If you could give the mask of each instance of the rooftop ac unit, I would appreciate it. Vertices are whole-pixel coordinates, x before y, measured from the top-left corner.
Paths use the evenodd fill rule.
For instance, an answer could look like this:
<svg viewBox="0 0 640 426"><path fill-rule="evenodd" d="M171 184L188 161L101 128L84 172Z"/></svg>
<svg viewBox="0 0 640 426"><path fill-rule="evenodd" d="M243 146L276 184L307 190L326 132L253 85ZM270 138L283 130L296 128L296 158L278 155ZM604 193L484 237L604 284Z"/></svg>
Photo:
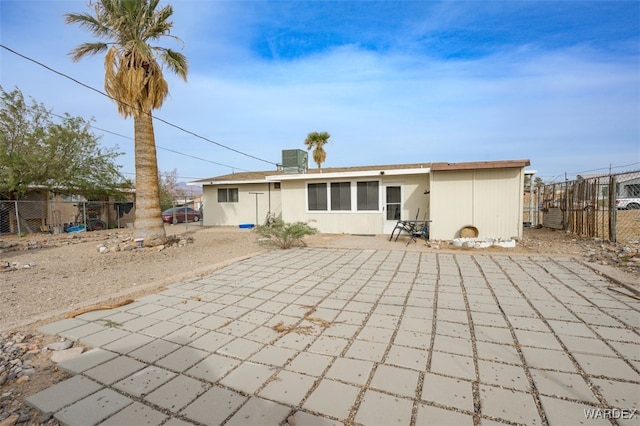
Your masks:
<svg viewBox="0 0 640 426"><path fill-rule="evenodd" d="M290 150L282 150L282 168L285 173L305 173L308 168L308 154L306 151L298 149L294 149Z"/></svg>

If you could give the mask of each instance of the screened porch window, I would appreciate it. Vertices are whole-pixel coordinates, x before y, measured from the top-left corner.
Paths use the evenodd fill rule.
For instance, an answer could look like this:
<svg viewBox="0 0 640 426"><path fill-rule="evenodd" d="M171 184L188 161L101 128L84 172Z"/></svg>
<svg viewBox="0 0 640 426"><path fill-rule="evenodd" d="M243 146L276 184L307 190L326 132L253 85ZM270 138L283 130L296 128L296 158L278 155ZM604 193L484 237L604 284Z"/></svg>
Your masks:
<svg viewBox="0 0 640 426"><path fill-rule="evenodd" d="M367 181L365 182L357 182L357 210L361 211L368 210L379 210L379 183L376 181Z"/></svg>
<svg viewBox="0 0 640 426"><path fill-rule="evenodd" d="M327 183L315 183L313 184L308 184L307 188L308 190L308 210L313 211L327 211Z"/></svg>
<svg viewBox="0 0 640 426"><path fill-rule="evenodd" d="M351 182L335 182L331 184L331 210L344 210L351 211Z"/></svg>

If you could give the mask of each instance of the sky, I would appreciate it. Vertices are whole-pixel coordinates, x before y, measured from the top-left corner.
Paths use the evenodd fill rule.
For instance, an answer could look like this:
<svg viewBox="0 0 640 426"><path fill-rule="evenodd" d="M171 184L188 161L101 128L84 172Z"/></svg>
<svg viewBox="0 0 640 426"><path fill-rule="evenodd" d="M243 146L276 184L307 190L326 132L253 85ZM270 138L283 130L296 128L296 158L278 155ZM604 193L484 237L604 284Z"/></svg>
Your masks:
<svg viewBox="0 0 640 426"><path fill-rule="evenodd" d="M308 132L330 132L323 168L407 163L454 162L530 159L530 169L546 182L563 181L580 175L640 170L640 1L372 1L162 0L161 5L171 4L174 10L172 35L179 37L183 43L167 37L154 44L182 51L190 63L187 83L165 69L170 95L153 115L160 172L176 171L180 181L191 181L241 171L275 170L284 149L303 149ZM134 179L133 120L119 117L115 103L104 96L104 56L87 57L74 63L68 53L79 44L96 40L80 26L64 24L64 13L89 11L86 0L0 0L0 85L6 92L16 88L53 112L92 119L93 130L105 148L116 148L124 154L117 159L125 176Z"/></svg>

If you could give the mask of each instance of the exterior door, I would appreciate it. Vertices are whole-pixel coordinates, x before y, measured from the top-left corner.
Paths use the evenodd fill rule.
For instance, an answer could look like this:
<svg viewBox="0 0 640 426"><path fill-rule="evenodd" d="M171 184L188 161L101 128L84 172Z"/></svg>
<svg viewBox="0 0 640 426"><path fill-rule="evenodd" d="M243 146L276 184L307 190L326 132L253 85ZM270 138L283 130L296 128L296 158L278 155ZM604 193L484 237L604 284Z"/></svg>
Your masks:
<svg viewBox="0 0 640 426"><path fill-rule="evenodd" d="M384 201L383 216L384 214L383 223L384 221L383 232L386 234L390 234L393 230L398 220L402 219L402 185L398 183L390 183L384 185Z"/></svg>

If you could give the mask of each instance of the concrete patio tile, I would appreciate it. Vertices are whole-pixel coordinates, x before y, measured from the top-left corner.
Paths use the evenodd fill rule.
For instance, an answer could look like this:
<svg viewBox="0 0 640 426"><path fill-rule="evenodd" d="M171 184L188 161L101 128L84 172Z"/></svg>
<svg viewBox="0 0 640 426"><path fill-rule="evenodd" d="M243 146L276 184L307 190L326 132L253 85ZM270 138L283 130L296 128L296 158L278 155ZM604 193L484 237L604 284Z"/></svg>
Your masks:
<svg viewBox="0 0 640 426"><path fill-rule="evenodd" d="M469 380L475 380L476 376L473 358L452 354L445 353L441 352L433 351L432 356L430 372L456 377Z"/></svg>
<svg viewBox="0 0 640 426"><path fill-rule="evenodd" d="M513 328L523 330L536 331L548 333L549 329L545 323L541 320L537 318L524 317L516 316L509 316L509 320Z"/></svg>
<svg viewBox="0 0 640 426"><path fill-rule="evenodd" d="M375 342L384 344L388 344L391 340L395 331L391 329L369 326L364 326L357 335L357 339L362 340ZM358 326L352 325L350 327L354 328L349 335L339 336L341 337L350 338L354 335L358 328ZM325 331L329 331L329 329Z"/></svg>
<svg viewBox="0 0 640 426"><path fill-rule="evenodd" d="M132 351L136 349L149 343L155 339L152 337L135 333L130 333L124 337L114 341L104 346L103 345L103 349L114 352L120 354L127 354Z"/></svg>
<svg viewBox="0 0 640 426"><path fill-rule="evenodd" d="M407 425L411 423L411 419L413 404L412 400L399 398L372 390L367 390L359 407L355 417L355 422L360 424L371 425L377 424L382 425Z"/></svg>
<svg viewBox="0 0 640 426"><path fill-rule="evenodd" d="M132 357L144 362L153 363L159 359L162 358L181 347L181 346L175 343L159 339L155 339L149 343L129 353L128 356Z"/></svg>
<svg viewBox="0 0 640 426"><path fill-rule="evenodd" d="M514 345L514 340L509 329L500 327L479 326L475 326L474 329L476 340L484 341L501 344Z"/></svg>
<svg viewBox="0 0 640 426"><path fill-rule="evenodd" d="M416 318L412 317L404 316L401 321L398 330L413 332L430 333L432 329L432 318Z"/></svg>
<svg viewBox="0 0 640 426"><path fill-rule="evenodd" d="M179 373L184 371L193 366L208 356L208 352L198 349L186 346L183 346L164 357L156 361L156 365Z"/></svg>
<svg viewBox="0 0 640 426"><path fill-rule="evenodd" d="M93 347L103 347L110 343L114 341L125 337L131 334L130 332L114 327L104 327L101 331L85 336L79 339L83 344Z"/></svg>
<svg viewBox="0 0 640 426"><path fill-rule="evenodd" d="M206 329L201 328L187 325L165 336L164 335L164 339L169 341L183 345L188 344L202 336L208 332Z"/></svg>
<svg viewBox="0 0 640 426"><path fill-rule="evenodd" d="M316 379L313 377L283 370L277 374L277 376L260 391L259 395L267 399L283 403L295 407L303 400L307 393L313 386Z"/></svg>
<svg viewBox="0 0 640 426"><path fill-rule="evenodd" d="M437 335L449 336L451 337L470 340L471 336L469 326L466 324L459 323L446 321L442 321L439 319L436 325L436 330Z"/></svg>
<svg viewBox="0 0 640 426"><path fill-rule="evenodd" d="M522 347L521 350L528 366L536 368L557 370L571 372L575 372L576 368L571 360L564 352L555 350L529 347Z"/></svg>
<svg viewBox="0 0 640 426"><path fill-rule="evenodd" d="M327 336L320 336L308 347L307 351L310 352L328 355L339 355L348 344L349 340L342 338Z"/></svg>
<svg viewBox="0 0 640 426"><path fill-rule="evenodd" d="M340 426L344 425L342 422L311 414L301 411L297 411L293 416L293 424L299 425L312 426Z"/></svg>
<svg viewBox="0 0 640 426"><path fill-rule="evenodd" d="M416 398L416 390L419 378L419 372L417 371L383 364L378 366L370 385L371 388L394 394L411 398Z"/></svg>
<svg viewBox="0 0 640 426"><path fill-rule="evenodd" d="M430 373L426 373L424 377L421 399L430 402L436 402L439 404L466 410L473 412L474 408L473 393L471 382L442 376Z"/></svg>
<svg viewBox="0 0 640 426"><path fill-rule="evenodd" d="M529 394L517 391L491 386L480 384L480 402L482 414L503 419L520 424L535 425L542 423L541 419L536 407L533 397Z"/></svg>
<svg viewBox="0 0 640 426"><path fill-rule="evenodd" d="M482 360L478 360L478 365L480 382L482 383L494 385L502 387L512 388L524 391L529 390L530 386L526 376L525 370L520 366L499 363Z"/></svg>
<svg viewBox="0 0 640 426"><path fill-rule="evenodd" d="M453 353L461 355L473 357L473 347L470 338L470 336L466 338L459 338L446 335L437 334L435 337L433 350L444 352ZM440 323L438 323L438 334L440 329Z"/></svg>
<svg viewBox="0 0 640 426"><path fill-rule="evenodd" d="M398 330L395 336L393 343L394 345L398 345L411 347L420 349L425 350L430 348L431 340L431 334L408 331Z"/></svg>
<svg viewBox="0 0 640 426"><path fill-rule="evenodd" d="M608 341L627 342L638 344L640 344L640 338L637 334L630 330L624 328L618 327L614 327L594 326L595 331L601 336ZM635 327L638 327L640 324L640 318L636 321Z"/></svg>
<svg viewBox="0 0 640 426"><path fill-rule="evenodd" d="M373 367L373 362L356 359L346 358L337 358L324 376L328 378L340 380L361 386L366 384L370 373Z"/></svg>
<svg viewBox="0 0 640 426"><path fill-rule="evenodd" d="M278 425L284 423L291 409L288 407L274 402L265 400L257 397L251 397L247 403L241 407L239 411L233 415L226 425L231 426L262 425Z"/></svg>
<svg viewBox="0 0 640 426"><path fill-rule="evenodd" d="M476 312L472 310L472 319L474 326L483 325L493 327L500 327L507 328L508 326L502 314L498 314L483 312Z"/></svg>
<svg viewBox="0 0 640 426"><path fill-rule="evenodd" d="M179 413L194 421L202 424L217 425L221 424L247 400L247 398L238 393L217 387L213 387L204 393Z"/></svg>
<svg viewBox="0 0 640 426"><path fill-rule="evenodd" d="M84 398L100 390L102 386L94 381L78 375L58 383L52 386L26 398L26 403L31 406L45 413L53 413L74 402Z"/></svg>
<svg viewBox="0 0 640 426"><path fill-rule="evenodd" d="M617 354L606 344L601 340L597 339L564 335L560 335L559 338L567 348L567 349L573 353L577 353L609 357L617 357ZM607 342L615 347L615 342Z"/></svg>
<svg viewBox="0 0 640 426"><path fill-rule="evenodd" d="M459 309L446 309L439 306L437 310L437 316L438 322L450 322L462 324L468 324L468 317L467 312L465 308Z"/></svg>
<svg viewBox="0 0 640 426"><path fill-rule="evenodd" d="M596 405L590 405L543 396L540 399L545 414L550 425L574 425L583 424L603 426L611 424L610 420L602 419L587 419L585 412L593 409L597 407Z"/></svg>
<svg viewBox="0 0 640 426"><path fill-rule="evenodd" d="M631 343L621 342L608 342L623 356L631 360L640 361L640 345Z"/></svg>
<svg viewBox="0 0 640 426"><path fill-rule="evenodd" d="M214 383L218 381L234 368L241 363L241 361L218 354L212 354L185 372L186 374L211 383Z"/></svg>
<svg viewBox="0 0 640 426"><path fill-rule="evenodd" d="M87 324L87 322L76 318L69 318L42 326L38 328L39 332L46 334L54 335L58 335L63 331L71 329Z"/></svg>
<svg viewBox="0 0 640 426"><path fill-rule="evenodd" d="M264 345L264 344L246 339L242 338L236 338L236 339L219 348L216 352L224 355L236 357L242 359L247 359L253 354L259 351Z"/></svg>
<svg viewBox="0 0 640 426"><path fill-rule="evenodd" d="M305 374L317 377L321 376L329 364L333 361L333 357L317 354L305 352L302 352L293 359L285 368L288 370Z"/></svg>
<svg viewBox="0 0 640 426"><path fill-rule="evenodd" d="M121 426L128 425L151 426L158 426L164 423L168 418L168 416L161 412L138 402L133 402L133 403L106 420L99 425L102 426Z"/></svg>
<svg viewBox="0 0 640 426"><path fill-rule="evenodd" d="M162 338L167 335L185 326L175 323L168 321L162 320L155 324L141 330L139 332L146 335L157 338Z"/></svg>
<svg viewBox="0 0 640 426"><path fill-rule="evenodd" d="M296 350L303 350L313 342L314 342L317 337L316 335L306 334L302 334L295 332L290 332L292 333L287 333L273 342L273 346L283 347ZM332 336L324 336L324 338L332 339Z"/></svg>
<svg viewBox="0 0 640 426"><path fill-rule="evenodd" d="M136 360L127 356L120 356L102 364L85 371L84 374L97 381L106 384L112 384L146 367L146 364Z"/></svg>
<svg viewBox="0 0 640 426"><path fill-rule="evenodd" d="M74 374L78 374L95 367L101 364L118 357L119 354L99 348L94 348L78 356L64 361L58 364L57 367L63 371Z"/></svg>
<svg viewBox="0 0 640 426"><path fill-rule="evenodd" d="M344 310L336 317L335 321L359 326L363 323L366 318L367 314L366 312L351 312Z"/></svg>
<svg viewBox="0 0 640 426"><path fill-rule="evenodd" d="M252 394L266 382L277 370L266 366L245 361L232 371L218 383L245 393Z"/></svg>
<svg viewBox="0 0 640 426"><path fill-rule="evenodd" d="M154 366L149 366L113 384L113 387L126 393L138 397L146 395L176 376L176 373Z"/></svg>
<svg viewBox="0 0 640 426"><path fill-rule="evenodd" d="M178 412L207 390L208 385L200 381L183 375L179 375L144 397L146 401L168 410L174 413Z"/></svg>
<svg viewBox="0 0 640 426"><path fill-rule="evenodd" d="M535 385L539 393L549 396L556 396L591 402L597 404L598 401L581 375L574 373L569 373L540 370L532 368L530 371Z"/></svg>
<svg viewBox="0 0 640 426"><path fill-rule="evenodd" d="M375 314L371 314L365 325L374 327L385 328L394 330L398 326L399 318L398 316L391 315Z"/></svg>
<svg viewBox="0 0 640 426"><path fill-rule="evenodd" d="M163 321L168 321L177 316L185 312L181 310L169 307L164 308L148 314L149 318L157 319Z"/></svg>
<svg viewBox="0 0 640 426"><path fill-rule="evenodd" d="M228 318L216 315L210 314L192 324L193 326L201 328L208 330L215 330L221 327L229 322Z"/></svg>
<svg viewBox="0 0 640 426"><path fill-rule="evenodd" d="M573 322L552 320L548 320L549 325L550 325L557 335L562 335L577 336L596 339L597 337L584 323L580 322Z"/></svg>
<svg viewBox="0 0 640 426"><path fill-rule="evenodd" d="M206 316L205 314L191 311L188 311L171 318L171 321L179 324L186 325L191 325L198 321L203 320Z"/></svg>
<svg viewBox="0 0 640 426"><path fill-rule="evenodd" d="M574 354L575 358L583 369L590 375L595 376L603 376L614 379L629 380L640 382L640 375L639 375L621 359L581 354Z"/></svg>
<svg viewBox="0 0 640 426"><path fill-rule="evenodd" d="M344 384L328 379L323 379L318 386L304 403L303 408L328 415L340 419L346 419L360 391L359 387Z"/></svg>
<svg viewBox="0 0 640 426"><path fill-rule="evenodd" d="M109 389L103 389L55 413L54 417L64 425L73 426L79 426L94 425L106 419L134 402L132 400Z"/></svg>
<svg viewBox="0 0 640 426"><path fill-rule="evenodd" d="M210 331L197 339L188 344L189 346L204 350L208 352L212 353L228 343L235 339L236 337L225 334L219 333L214 331Z"/></svg>
<svg viewBox="0 0 640 426"><path fill-rule="evenodd" d="M97 323L85 323L77 327L61 331L55 334L68 339L77 341L84 337L104 330L104 325Z"/></svg>
<svg viewBox="0 0 640 426"><path fill-rule="evenodd" d="M522 346L528 346L558 350L562 350L562 347L552 333L548 332L543 332L515 329L514 332L518 342Z"/></svg>
<svg viewBox="0 0 640 426"><path fill-rule="evenodd" d="M292 349L270 346L266 346L249 358L250 361L281 367L285 365L289 359L293 358L299 352Z"/></svg>
<svg viewBox="0 0 640 426"><path fill-rule="evenodd" d="M348 357L365 360L376 362L380 362L383 358L387 348L387 344L360 340L356 339L348 349L345 355Z"/></svg>
<svg viewBox="0 0 640 426"><path fill-rule="evenodd" d="M523 364L520 357L514 346L510 345L501 344L482 341L477 341L476 346L477 354L479 359L483 359L491 361L495 361L518 365Z"/></svg>
<svg viewBox="0 0 640 426"><path fill-rule="evenodd" d="M424 404L419 404L415 424L415 426L447 425L454 426L471 426L474 424L472 415L462 413Z"/></svg>
<svg viewBox="0 0 640 426"><path fill-rule="evenodd" d="M623 409L634 409L638 408L640 383L630 383L613 380L599 379L592 378L591 380L600 391L611 408L612 407Z"/></svg>
<svg viewBox="0 0 640 426"><path fill-rule="evenodd" d="M423 371L426 367L428 356L428 351L421 349L392 345L385 362L394 365L420 371Z"/></svg>
<svg viewBox="0 0 640 426"><path fill-rule="evenodd" d="M124 330L126 330L134 333L159 323L161 320L151 318L142 316L141 317L137 317L129 321L121 323L120 327Z"/></svg>

